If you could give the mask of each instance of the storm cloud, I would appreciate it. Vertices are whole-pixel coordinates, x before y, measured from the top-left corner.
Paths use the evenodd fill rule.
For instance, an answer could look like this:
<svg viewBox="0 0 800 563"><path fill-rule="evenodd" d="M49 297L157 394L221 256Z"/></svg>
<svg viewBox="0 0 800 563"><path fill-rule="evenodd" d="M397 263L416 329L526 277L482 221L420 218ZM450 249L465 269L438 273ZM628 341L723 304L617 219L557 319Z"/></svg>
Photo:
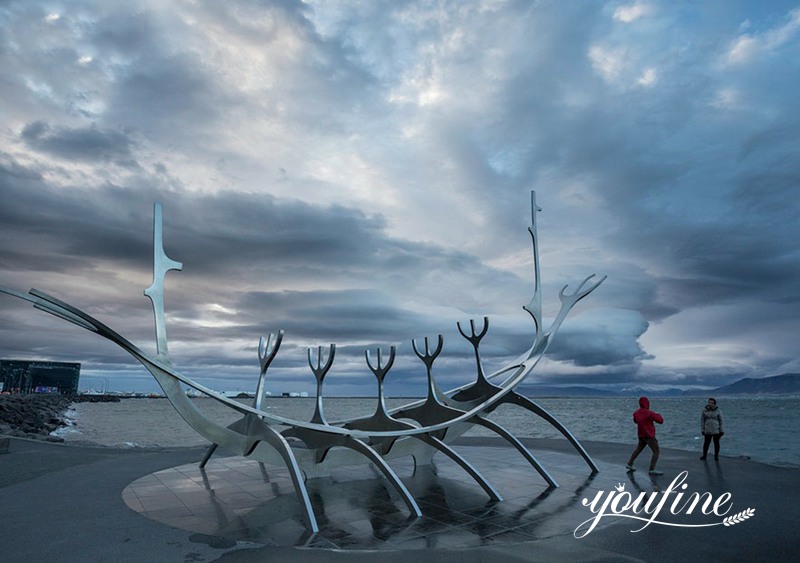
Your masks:
<svg viewBox="0 0 800 563"><path fill-rule="evenodd" d="M548 384L709 386L800 369L795 351L800 309L800 226L799 109L800 3L708 2L691 6L666 2L249 2L19 2L0 5L0 284L22 290L34 286L87 310L146 348L153 343L152 312L141 291L152 282L152 204L164 205L164 249L185 268L168 276L166 297L171 351L177 368L218 389L252 390L257 372L257 338L283 328L287 333L271 384L273 391L313 390L305 349L337 343L337 360L330 379L335 394L372 393L374 384L363 360L364 350L399 346L392 388L400 393L421 393L425 370L412 352L409 340L444 334L446 348L436 366L443 383L458 385L475 376L470 349L454 325L489 316L491 329L481 349L488 369L515 357L529 346L533 325L522 307L533 293L530 192L536 190L545 317L558 313L558 291L596 273L609 279L568 317L535 378ZM105 378L113 389L154 389L149 376L106 343L4 296L0 301L0 358L82 361L86 387Z"/></svg>

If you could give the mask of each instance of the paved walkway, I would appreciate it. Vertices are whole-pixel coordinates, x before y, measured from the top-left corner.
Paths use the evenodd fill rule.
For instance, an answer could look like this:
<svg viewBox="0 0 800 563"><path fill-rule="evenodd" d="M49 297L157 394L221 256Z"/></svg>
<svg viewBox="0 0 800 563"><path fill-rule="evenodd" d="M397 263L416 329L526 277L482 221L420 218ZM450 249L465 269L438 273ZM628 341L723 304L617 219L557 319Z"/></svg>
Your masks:
<svg viewBox="0 0 800 563"><path fill-rule="evenodd" d="M308 481L309 491L321 528L315 536L306 532L286 471L235 457L214 457L203 472L196 467L204 449L127 450L59 445L13 439L9 453L0 455L0 553L6 562L176 561L359 561L406 562L417 556L429 561L665 561L686 560L737 561L745 560L794 561L800 557L798 490L800 469L774 467L732 458L702 462L694 452L663 450L660 465L665 475L651 478L646 471L647 451L639 458L640 471L628 474L623 467L632 446L594 442L584 443L601 470L595 476L565 440L525 440L533 452L561 486L550 490L542 478L515 450L495 439L463 438L455 447L492 482L505 499L496 503L457 466L445 458L437 463L435 476L428 470L415 471L409 459L391 463L420 505L425 516L411 520L403 502L369 466L337 469L330 478ZM654 525L632 534L643 523L623 518L604 518L591 533L577 540L572 532L593 515L580 501L623 485L633 494L664 491L682 471L687 471L685 494L709 491L715 499L724 492L731 492L731 515L753 507L756 515L736 525L692 528ZM719 522L721 518L699 514L672 516L665 507L661 519L686 525Z"/></svg>

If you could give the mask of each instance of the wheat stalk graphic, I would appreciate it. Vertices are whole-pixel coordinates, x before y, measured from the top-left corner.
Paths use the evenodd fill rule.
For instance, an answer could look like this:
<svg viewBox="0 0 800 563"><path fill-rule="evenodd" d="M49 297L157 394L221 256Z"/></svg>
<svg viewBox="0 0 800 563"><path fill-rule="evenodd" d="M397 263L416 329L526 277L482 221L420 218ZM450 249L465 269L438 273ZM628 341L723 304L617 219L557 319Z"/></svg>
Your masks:
<svg viewBox="0 0 800 563"><path fill-rule="evenodd" d="M722 521L725 526L731 526L742 522L755 515L755 509L749 508L731 516L727 517Z"/></svg>

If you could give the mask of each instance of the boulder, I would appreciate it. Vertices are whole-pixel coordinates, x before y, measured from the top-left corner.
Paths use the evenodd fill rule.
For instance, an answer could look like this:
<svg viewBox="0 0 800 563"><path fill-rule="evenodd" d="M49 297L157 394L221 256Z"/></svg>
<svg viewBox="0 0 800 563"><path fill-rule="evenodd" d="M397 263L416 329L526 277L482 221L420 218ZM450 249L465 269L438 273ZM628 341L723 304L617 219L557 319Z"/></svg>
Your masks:
<svg viewBox="0 0 800 563"><path fill-rule="evenodd" d="M0 434L25 437L48 436L55 428L68 425L64 418L64 413L72 402L72 398L67 396L46 394L31 394L29 395L0 395Z"/></svg>

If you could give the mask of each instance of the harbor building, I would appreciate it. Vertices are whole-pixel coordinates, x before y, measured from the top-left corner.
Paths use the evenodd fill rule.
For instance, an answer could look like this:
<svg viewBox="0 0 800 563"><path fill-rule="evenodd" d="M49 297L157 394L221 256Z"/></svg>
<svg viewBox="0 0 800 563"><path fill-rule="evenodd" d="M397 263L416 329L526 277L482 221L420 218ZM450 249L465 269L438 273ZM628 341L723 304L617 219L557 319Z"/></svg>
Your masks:
<svg viewBox="0 0 800 563"><path fill-rule="evenodd" d="M13 360L0 360L0 393L20 393L24 394L39 393L76 394L78 390L81 363L72 363L41 361Z"/></svg>

